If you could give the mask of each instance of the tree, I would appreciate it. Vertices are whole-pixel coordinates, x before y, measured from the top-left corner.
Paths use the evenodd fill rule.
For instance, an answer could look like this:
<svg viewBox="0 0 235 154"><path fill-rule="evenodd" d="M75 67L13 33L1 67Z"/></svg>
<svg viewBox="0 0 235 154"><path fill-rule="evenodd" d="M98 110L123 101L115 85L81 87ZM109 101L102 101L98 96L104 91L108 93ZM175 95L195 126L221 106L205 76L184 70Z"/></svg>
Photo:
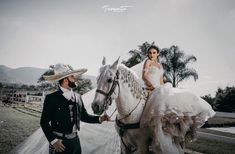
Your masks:
<svg viewBox="0 0 235 154"><path fill-rule="evenodd" d="M78 86L76 87L76 91L81 94L83 94L87 92L92 89L92 84L90 79L79 78L77 84L78 82Z"/></svg>
<svg viewBox="0 0 235 154"><path fill-rule="evenodd" d="M147 42L143 43L144 44L138 46L138 49L134 49L129 51L129 54L132 56L126 61L121 62L128 67L131 67L143 61L146 57L148 48L152 45L154 45L154 42L150 43Z"/></svg>
<svg viewBox="0 0 235 154"><path fill-rule="evenodd" d="M3 87L3 85L0 81L0 89L4 88Z"/></svg>
<svg viewBox="0 0 235 154"><path fill-rule="evenodd" d="M2 94L3 84L0 82L0 95L3 95ZM2 97L3 96L1 96L1 97Z"/></svg>
<svg viewBox="0 0 235 154"><path fill-rule="evenodd" d="M191 77L193 77L195 81L198 79L198 75L196 71L192 68L189 68L188 65L189 63L194 62L197 60L195 56L191 55L190 56L186 56L184 52L181 50L180 50L178 46L172 45L169 49L167 48L162 49L160 53L161 61L162 64L164 69L164 79L168 82L172 83L173 88L174 87L177 87L179 83Z"/></svg>
<svg viewBox="0 0 235 154"><path fill-rule="evenodd" d="M24 84L20 86L20 89L23 89L28 90L29 88L29 86L25 84Z"/></svg>
<svg viewBox="0 0 235 154"><path fill-rule="evenodd" d="M217 110L215 104L215 98L214 98L209 94L207 95L201 97L201 98L208 102L210 104L214 110Z"/></svg>
<svg viewBox="0 0 235 154"><path fill-rule="evenodd" d="M31 89L32 91L36 90L37 87L35 85L31 85L28 87L30 91Z"/></svg>
<svg viewBox="0 0 235 154"><path fill-rule="evenodd" d="M219 88L216 93L215 100L215 106L218 111L227 112L235 112L235 87L233 86L231 87L227 87L224 89Z"/></svg>

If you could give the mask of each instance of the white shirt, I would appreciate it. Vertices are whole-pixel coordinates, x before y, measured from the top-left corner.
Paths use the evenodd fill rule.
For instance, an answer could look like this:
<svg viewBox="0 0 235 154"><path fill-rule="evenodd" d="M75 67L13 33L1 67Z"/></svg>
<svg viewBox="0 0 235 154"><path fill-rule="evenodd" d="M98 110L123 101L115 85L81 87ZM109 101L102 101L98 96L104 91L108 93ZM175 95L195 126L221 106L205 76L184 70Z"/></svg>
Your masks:
<svg viewBox="0 0 235 154"><path fill-rule="evenodd" d="M74 93L72 89L71 90L64 88L60 86L60 88L62 91L63 92L63 96L68 100L76 101L77 103L77 97L75 93Z"/></svg>

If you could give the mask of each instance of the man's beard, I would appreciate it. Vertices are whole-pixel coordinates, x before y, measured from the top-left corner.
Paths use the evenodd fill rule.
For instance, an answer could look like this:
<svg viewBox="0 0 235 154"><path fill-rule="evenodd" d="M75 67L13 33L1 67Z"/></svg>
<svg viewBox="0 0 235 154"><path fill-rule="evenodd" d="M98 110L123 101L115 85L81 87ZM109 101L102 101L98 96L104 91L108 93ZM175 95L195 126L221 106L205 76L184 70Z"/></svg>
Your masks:
<svg viewBox="0 0 235 154"><path fill-rule="evenodd" d="M71 82L68 78L68 86L71 88L76 88L77 87L76 82Z"/></svg>

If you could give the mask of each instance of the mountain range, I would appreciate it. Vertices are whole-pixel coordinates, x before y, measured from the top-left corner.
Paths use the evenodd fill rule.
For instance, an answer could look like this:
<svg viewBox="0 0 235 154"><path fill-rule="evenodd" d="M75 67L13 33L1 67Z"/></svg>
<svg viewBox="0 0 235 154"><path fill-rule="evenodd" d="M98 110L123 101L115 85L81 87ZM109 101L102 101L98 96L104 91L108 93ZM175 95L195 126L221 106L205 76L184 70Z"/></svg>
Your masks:
<svg viewBox="0 0 235 154"><path fill-rule="evenodd" d="M3 83L11 83L22 84L31 85L35 85L39 84L37 82L39 78L47 69L38 68L34 67L27 67L11 68L7 66L3 65L0 65L0 82ZM93 85L94 85L96 81L95 76L87 75L83 75L84 78L87 78L91 80L92 84Z"/></svg>

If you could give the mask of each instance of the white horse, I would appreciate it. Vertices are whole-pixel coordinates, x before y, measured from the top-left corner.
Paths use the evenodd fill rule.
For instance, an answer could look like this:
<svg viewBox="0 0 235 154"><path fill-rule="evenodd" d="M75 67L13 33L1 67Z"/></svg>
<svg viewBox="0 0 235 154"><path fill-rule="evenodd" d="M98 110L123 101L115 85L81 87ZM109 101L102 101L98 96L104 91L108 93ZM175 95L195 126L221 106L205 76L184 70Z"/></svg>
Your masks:
<svg viewBox="0 0 235 154"><path fill-rule="evenodd" d="M141 85L138 81L136 76L134 75L132 71L123 65L118 65L118 60L111 65L105 65L105 58L103 61L103 67L100 68L100 74L97 78L97 88L94 100L92 104L92 108L95 114L102 114L108 107L112 102L115 98L118 113L116 119L116 129L121 139L121 152L124 154L136 153L139 154L145 154L149 153L149 145L151 145L152 138L151 137L152 132L150 128L140 128L139 125L140 120L147 98L147 90L143 89Z"/></svg>
<svg viewBox="0 0 235 154"><path fill-rule="evenodd" d="M209 104L200 98L189 92L182 90L172 89L165 87L156 88L149 97L147 91L142 86L140 79L129 69L123 65L118 65L118 60L111 65L105 65L105 60L103 60L103 66L100 70L100 74L97 79L97 88L95 97L92 104L92 108L95 114L102 114L112 102L115 98L118 113L116 119L116 128L121 139L121 150L123 154L131 154L129 153L144 154L149 153L151 148L151 152L159 154L180 154L184 153L185 144L194 140L196 133L196 128L201 127L209 117L213 117L215 113ZM143 120L152 122L147 125L143 125ZM157 114L151 117L152 111L156 111Z"/></svg>

